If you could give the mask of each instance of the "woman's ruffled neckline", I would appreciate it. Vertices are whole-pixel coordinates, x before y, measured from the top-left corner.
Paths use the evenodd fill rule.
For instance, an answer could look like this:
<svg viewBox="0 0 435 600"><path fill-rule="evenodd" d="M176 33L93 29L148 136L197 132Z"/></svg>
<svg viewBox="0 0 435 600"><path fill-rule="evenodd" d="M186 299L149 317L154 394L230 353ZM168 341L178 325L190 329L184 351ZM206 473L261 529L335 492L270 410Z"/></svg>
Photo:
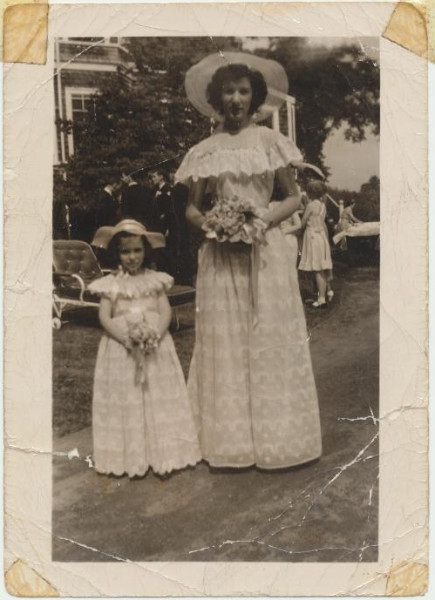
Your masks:
<svg viewBox="0 0 435 600"><path fill-rule="evenodd" d="M201 178L218 177L226 173L238 176L244 175L249 176L272 172L302 159L302 155L296 145L288 138L270 128L253 125L244 129L236 135L223 131L218 131L192 148L186 155L175 177L180 182L187 183L191 180L196 181Z"/></svg>

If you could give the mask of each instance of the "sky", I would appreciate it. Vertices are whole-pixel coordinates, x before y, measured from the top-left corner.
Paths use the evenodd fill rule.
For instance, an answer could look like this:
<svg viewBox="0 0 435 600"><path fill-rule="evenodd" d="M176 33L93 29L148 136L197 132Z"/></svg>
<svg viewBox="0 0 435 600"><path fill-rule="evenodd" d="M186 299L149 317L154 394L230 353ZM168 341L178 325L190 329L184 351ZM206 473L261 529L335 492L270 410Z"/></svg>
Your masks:
<svg viewBox="0 0 435 600"><path fill-rule="evenodd" d="M367 140L360 143L354 143L345 139L344 132L345 126L343 125L341 129L335 131L328 137L324 145L323 150L325 157L325 165L330 168L330 175L327 183L334 187L355 191L359 191L362 184L368 181L372 175L377 175L379 178L379 138L369 133L366 135Z"/></svg>

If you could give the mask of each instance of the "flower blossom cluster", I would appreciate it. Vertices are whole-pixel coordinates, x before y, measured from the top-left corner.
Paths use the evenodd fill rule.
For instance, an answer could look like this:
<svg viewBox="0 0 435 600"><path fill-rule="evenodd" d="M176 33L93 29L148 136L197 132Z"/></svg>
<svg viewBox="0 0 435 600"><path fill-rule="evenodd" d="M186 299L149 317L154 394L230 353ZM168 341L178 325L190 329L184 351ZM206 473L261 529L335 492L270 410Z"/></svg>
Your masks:
<svg viewBox="0 0 435 600"><path fill-rule="evenodd" d="M226 198L220 199L212 209L205 214L205 218L202 227L206 232L206 237L221 242L243 242L249 244L256 242L261 243L265 243L265 236L266 224L261 218L261 210L252 201L234 196L231 198Z"/></svg>
<svg viewBox="0 0 435 600"><path fill-rule="evenodd" d="M146 368L147 356L156 349L159 343L160 337L157 331L146 322L145 318L128 324L128 330L125 342L126 347L134 359L136 367L135 380L136 384L144 384L146 381Z"/></svg>

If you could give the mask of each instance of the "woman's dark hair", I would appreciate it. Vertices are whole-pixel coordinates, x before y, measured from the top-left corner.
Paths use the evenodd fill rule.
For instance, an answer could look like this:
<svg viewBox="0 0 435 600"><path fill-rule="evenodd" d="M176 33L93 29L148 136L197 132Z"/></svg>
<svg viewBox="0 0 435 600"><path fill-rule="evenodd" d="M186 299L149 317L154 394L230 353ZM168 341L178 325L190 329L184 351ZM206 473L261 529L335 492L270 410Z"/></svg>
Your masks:
<svg viewBox="0 0 435 600"><path fill-rule="evenodd" d="M222 92L224 84L228 82L237 81L245 77L249 79L252 89L252 99L249 114L254 114L258 109L265 102L267 94L267 84L262 74L258 71L254 70L243 64L232 64L218 68L207 87L207 101L217 112L222 113Z"/></svg>
<svg viewBox="0 0 435 600"><path fill-rule="evenodd" d="M137 235L122 231L113 236L107 247L108 252L113 260L117 260L116 261L119 266L120 260L120 255L119 251L120 241L123 239L133 237L137 237ZM145 235L140 235L144 249L145 253L144 263L143 261L142 267L146 268L150 268L152 263L152 256L153 250L151 245Z"/></svg>

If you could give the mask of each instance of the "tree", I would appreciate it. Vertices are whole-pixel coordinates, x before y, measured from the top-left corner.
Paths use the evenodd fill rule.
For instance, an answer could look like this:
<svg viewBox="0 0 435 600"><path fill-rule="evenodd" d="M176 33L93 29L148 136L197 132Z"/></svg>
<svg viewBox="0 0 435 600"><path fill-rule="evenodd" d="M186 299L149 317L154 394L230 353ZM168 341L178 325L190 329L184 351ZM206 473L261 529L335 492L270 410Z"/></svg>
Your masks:
<svg viewBox="0 0 435 600"><path fill-rule="evenodd" d="M188 149L210 133L210 122L188 103L184 88L184 77L188 68L206 55L219 50L242 50L244 42L241 38L172 37L129 38L128 47L137 68L137 80L134 89L127 88L121 78L116 78L96 95L87 115L80 122L59 121L57 126L73 130L78 141L74 155L65 167L66 181L55 181L55 194L70 205L73 222L81 222L94 213L98 190L104 187L113 172L121 170L144 175L158 165L174 170ZM346 136L356 142L363 140L368 128L379 133L379 70L377 65L362 55L359 47L352 44L312 50L305 38L271 38L269 49L256 52L281 62L287 71L290 84L290 93L296 97L297 142L308 161L323 167L322 147L329 133L343 123L347 123ZM74 235L81 235L79 230Z"/></svg>
<svg viewBox="0 0 435 600"><path fill-rule="evenodd" d="M380 221L380 179L376 176L372 176L367 183L361 185L358 202L355 209L355 215L365 221Z"/></svg>
<svg viewBox="0 0 435 600"><path fill-rule="evenodd" d="M304 153L306 160L325 168L323 164L323 145L329 134L346 123L345 137L355 143L364 140L368 130L378 136L380 119L379 106L379 67L376 62L366 57L360 46L352 43L345 43L336 47L313 47L309 45L307 38L276 38L271 40L270 50L260 52L280 62L286 69L289 80L289 93L296 98L296 121L297 143Z"/></svg>
<svg viewBox="0 0 435 600"><path fill-rule="evenodd" d="M75 153L64 168L66 181L56 178L54 188L56 198L69 203L74 223L92 219L98 191L103 188L114 171L145 175L158 165L170 171L175 170L187 150L210 133L210 122L191 106L184 91L184 78L186 70L204 56L219 48L232 49L240 48L240 43L233 39L184 38L131 38L128 43L129 50L137 66L138 73L135 88L129 89L120 78L115 78L95 95L87 115L78 122L58 121L57 126L73 132L80 143L76 144ZM84 237L79 229L72 235Z"/></svg>
<svg viewBox="0 0 435 600"><path fill-rule="evenodd" d="M371 176L369 181L361 185L359 192L344 190L337 188L329 188L329 192L336 201L341 200L348 202L353 199L356 202L354 212L355 216L365 222L372 221L379 221L380 217L380 179L376 176Z"/></svg>

